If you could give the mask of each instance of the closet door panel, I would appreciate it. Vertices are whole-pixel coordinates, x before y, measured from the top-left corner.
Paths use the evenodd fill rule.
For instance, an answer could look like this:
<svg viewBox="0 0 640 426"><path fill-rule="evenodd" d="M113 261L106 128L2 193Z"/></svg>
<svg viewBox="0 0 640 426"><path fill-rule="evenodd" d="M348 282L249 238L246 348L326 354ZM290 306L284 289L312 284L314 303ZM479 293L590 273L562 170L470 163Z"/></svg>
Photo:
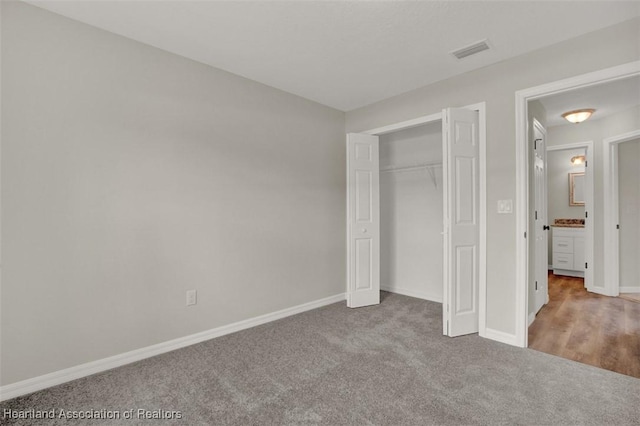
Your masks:
<svg viewBox="0 0 640 426"><path fill-rule="evenodd" d="M376 304L380 303L380 253L379 156L379 144L376 136L352 133L347 135L347 213L348 217L347 244L348 253L347 300L348 306L353 308Z"/></svg>
<svg viewBox="0 0 640 426"><path fill-rule="evenodd" d="M443 332L451 337L478 332L479 323L478 310L478 298L479 276L478 264L479 244L479 173L478 169L479 147L478 112L470 110L449 108L443 111L443 148L446 153L445 169L446 183L443 190L445 201L444 215L445 255L445 264L444 268L445 282L443 311L444 315Z"/></svg>

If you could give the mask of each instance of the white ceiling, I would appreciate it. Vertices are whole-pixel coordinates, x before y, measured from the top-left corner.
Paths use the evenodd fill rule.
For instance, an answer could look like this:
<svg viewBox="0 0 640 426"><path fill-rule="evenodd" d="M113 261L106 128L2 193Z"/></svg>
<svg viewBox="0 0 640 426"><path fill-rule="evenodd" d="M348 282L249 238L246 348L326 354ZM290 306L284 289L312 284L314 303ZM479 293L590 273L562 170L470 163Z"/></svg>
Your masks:
<svg viewBox="0 0 640 426"><path fill-rule="evenodd" d="M626 20L640 15L640 2L582 1L329 1L192 1L78 0L72 1L26 0L30 3L92 25L263 83L344 111L350 110L438 81ZM449 52L487 37L492 49L462 60L455 59Z"/></svg>
<svg viewBox="0 0 640 426"><path fill-rule="evenodd" d="M540 99L547 112L547 127L562 125L573 125L561 117L562 113L578 109L589 108L597 109L589 120L600 119L615 113L640 105L640 75L608 83L566 92Z"/></svg>

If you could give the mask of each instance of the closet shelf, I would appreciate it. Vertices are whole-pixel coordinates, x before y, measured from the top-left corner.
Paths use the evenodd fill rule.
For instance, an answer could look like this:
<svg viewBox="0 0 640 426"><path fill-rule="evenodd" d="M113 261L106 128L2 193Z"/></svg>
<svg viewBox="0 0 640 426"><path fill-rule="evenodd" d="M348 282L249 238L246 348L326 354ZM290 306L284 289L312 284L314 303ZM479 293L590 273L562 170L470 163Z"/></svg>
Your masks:
<svg viewBox="0 0 640 426"><path fill-rule="evenodd" d="M423 171L423 170L428 172L430 176L435 187L437 188L437 182L435 173L434 169L442 167L442 162L433 162L429 163L425 163L415 164L404 166L389 166L380 168L380 172L383 173L394 172L392 173L400 172Z"/></svg>
<svg viewBox="0 0 640 426"><path fill-rule="evenodd" d="M394 172L411 171L424 170L426 169L442 167L442 162L430 162L432 163L427 163L413 164L405 166L389 166L380 168L380 172Z"/></svg>

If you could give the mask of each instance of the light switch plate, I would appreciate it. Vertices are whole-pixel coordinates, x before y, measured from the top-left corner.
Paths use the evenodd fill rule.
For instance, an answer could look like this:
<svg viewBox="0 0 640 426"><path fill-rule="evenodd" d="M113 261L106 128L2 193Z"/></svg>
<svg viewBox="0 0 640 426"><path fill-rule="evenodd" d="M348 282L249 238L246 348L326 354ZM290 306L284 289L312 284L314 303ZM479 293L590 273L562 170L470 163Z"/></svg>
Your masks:
<svg viewBox="0 0 640 426"><path fill-rule="evenodd" d="M186 293L186 304L187 306L196 305L197 303L197 291L195 290L188 290Z"/></svg>
<svg viewBox="0 0 640 426"><path fill-rule="evenodd" d="M500 214L512 214L513 212L513 201L510 199L506 200L498 200L497 205L497 212Z"/></svg>

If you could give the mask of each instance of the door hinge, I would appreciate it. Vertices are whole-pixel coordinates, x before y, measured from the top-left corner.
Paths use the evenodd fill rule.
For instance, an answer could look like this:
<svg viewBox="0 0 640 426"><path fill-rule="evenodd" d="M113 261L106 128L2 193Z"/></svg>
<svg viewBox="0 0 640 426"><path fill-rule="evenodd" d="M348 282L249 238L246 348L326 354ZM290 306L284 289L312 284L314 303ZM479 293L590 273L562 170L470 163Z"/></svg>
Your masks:
<svg viewBox="0 0 640 426"><path fill-rule="evenodd" d="M538 283L539 282L535 281L535 289L537 292L538 288Z"/></svg>
<svg viewBox="0 0 640 426"><path fill-rule="evenodd" d="M585 218L588 218L588 212L585 211Z"/></svg>
<svg viewBox="0 0 640 426"><path fill-rule="evenodd" d="M535 220L539 219L538 218L538 213L539 212L535 211Z"/></svg>
<svg viewBox="0 0 640 426"><path fill-rule="evenodd" d="M527 233L525 230L524 235L525 240L527 237Z"/></svg>
<svg viewBox="0 0 640 426"><path fill-rule="evenodd" d="M618 223L616 226L616 229L620 230L618 229L620 229L620 225Z"/></svg>
<svg viewBox="0 0 640 426"><path fill-rule="evenodd" d="M536 139L534 141L534 150L537 149L537 142L543 140L540 138Z"/></svg>
<svg viewBox="0 0 640 426"><path fill-rule="evenodd" d="M585 269L588 269L588 264L589 263L585 262Z"/></svg>
<svg viewBox="0 0 640 426"><path fill-rule="evenodd" d="M585 169L588 165L588 161L585 161Z"/></svg>

